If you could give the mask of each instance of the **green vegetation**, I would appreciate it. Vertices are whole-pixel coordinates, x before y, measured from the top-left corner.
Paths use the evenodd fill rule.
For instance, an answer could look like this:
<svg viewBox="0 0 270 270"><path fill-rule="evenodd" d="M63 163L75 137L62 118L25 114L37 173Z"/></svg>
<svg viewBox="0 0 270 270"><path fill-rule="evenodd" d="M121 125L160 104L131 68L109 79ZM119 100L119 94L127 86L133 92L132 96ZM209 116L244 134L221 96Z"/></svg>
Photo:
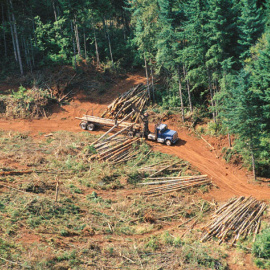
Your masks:
<svg viewBox="0 0 270 270"><path fill-rule="evenodd" d="M29 118L31 119L39 117L43 117L47 115L46 112L53 104L56 100L52 97L50 95L48 91L43 89L34 87L28 90L24 87L20 86L18 91L14 91L8 96L4 95L0 95L0 106L1 104L0 112L6 117L23 119L24 118Z"/></svg>
<svg viewBox="0 0 270 270"><path fill-rule="evenodd" d="M13 161L21 168L34 171L32 173L12 176L0 176L0 233L0 264L4 269L11 266L15 269L29 268L38 269L74 269L101 268L104 264L121 268L140 269L142 264L145 269L151 269L152 265L163 264L161 254L167 254L170 262L175 265L216 269L216 265L225 266L226 262L218 252L206 252L202 244L189 242L191 236L199 240L200 232L192 229L190 234L187 226L181 224L190 219L198 218L198 222L204 222L207 214L213 207L206 201L198 198L198 194L205 191L191 189L184 192L175 193L171 197L145 198L135 188L150 172L139 173L139 168L156 164L168 160L172 162L181 161L181 175L198 174L188 163L171 156L156 152L149 153L149 146L143 144L140 148L140 154L126 165L113 166L90 159L94 151L88 144L97 139L88 132L74 133L58 131L49 138L34 140L29 134L13 132L1 132L0 143L2 158L9 160L10 168L1 164L0 171L14 171ZM198 254L192 259L189 254L194 247ZM165 175L175 176L179 171L166 171ZM57 182L59 186L57 199L56 194ZM173 224L171 228L165 229L169 224ZM184 233L188 237L179 237ZM133 191L128 196L127 191Z"/></svg>
<svg viewBox="0 0 270 270"><path fill-rule="evenodd" d="M163 82L156 86L151 96L154 102L159 102L164 108L181 110L182 120L192 117L196 120L198 115L209 118L214 122L223 125L221 129L236 136L235 149L242 155L245 162L252 168L254 175L270 176L269 165L270 160L269 141L270 120L269 111L269 62L270 41L269 26L269 5L267 1L247 0L213 0L171 1L161 0L147 1L143 0L129 1L68 1L64 0L38 1L3 1L2 8L3 19L0 23L1 40L0 49L3 53L1 64L2 78L17 72L24 74L42 68L70 64L78 74L88 72L94 65L106 76L144 65L149 83L159 76ZM44 104L34 113L29 109L30 103L26 103L27 108L21 107L14 112L9 111L9 116L28 117L33 114L37 116L43 115ZM7 107L6 100L0 99L0 114ZM60 99L67 90L64 86L56 95L61 94ZM100 87L99 94L104 94L104 88Z"/></svg>
<svg viewBox="0 0 270 270"><path fill-rule="evenodd" d="M2 117L29 119L48 116L55 102L61 103L70 98L73 88L82 90L87 97L91 97L94 91L101 97L112 84L116 75L144 67L148 83L156 82L151 93L153 110L167 116L175 112L181 112L182 122L191 121L194 128L200 121L208 122L207 126L200 127L197 131L214 136L231 134L233 138L233 147L222 149L226 161L238 164L239 160L252 169L254 176L270 176L270 3L265 0L170 0L134 0L130 1L102 0L27 0L23 1L7 0L1 1L0 42L1 59L0 64L0 79L8 84L21 84L20 88L0 93L0 113ZM88 144L97 139L86 132L75 134L59 131L49 138L35 141L27 133L0 132L1 159L8 162L0 166L0 171L33 170L30 174L0 176L0 267L4 269L93 269L113 268L126 269L167 269L168 265L173 269L227 269L226 257L229 247L219 247L217 242L199 244L202 225L208 221L205 214L214 208L214 204L198 198L198 194L208 193L209 186L154 198L145 198L140 191L145 188L138 185L151 173L139 170L141 166L153 165L165 160L174 163L177 159L169 155L150 152L147 144L142 144L139 154L131 161L117 166L90 159L96 150ZM270 268L269 255L269 229L265 229L256 239L252 251L257 267ZM187 163L181 161L182 171L164 172L168 176L198 174ZM250 238L241 243L245 253L251 252Z"/></svg>
<svg viewBox="0 0 270 270"><path fill-rule="evenodd" d="M254 255L256 259L255 260L255 264L260 268L265 269L269 269L270 267L270 229L268 228L263 230L262 231L256 238L256 240L252 247L252 252Z"/></svg>

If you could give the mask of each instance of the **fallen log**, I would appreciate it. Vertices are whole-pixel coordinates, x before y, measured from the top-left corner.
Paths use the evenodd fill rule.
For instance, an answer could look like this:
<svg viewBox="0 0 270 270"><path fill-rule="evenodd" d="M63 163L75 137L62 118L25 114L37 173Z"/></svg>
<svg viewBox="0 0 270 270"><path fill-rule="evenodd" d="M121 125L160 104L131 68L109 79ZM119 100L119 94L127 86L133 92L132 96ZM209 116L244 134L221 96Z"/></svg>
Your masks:
<svg viewBox="0 0 270 270"><path fill-rule="evenodd" d="M174 179L170 180L159 181L151 182L139 183L139 185L158 185L166 183L181 182L188 181L186 182L193 180L198 180L203 179L203 180L207 178L207 175L202 175L204 176L197 176L185 178L186 177L178 177ZM151 180L153 179L155 178L151 178ZM159 178L162 179L164 178Z"/></svg>
<svg viewBox="0 0 270 270"><path fill-rule="evenodd" d="M207 232L201 239L202 242L211 239L212 237L216 237L220 239L219 243L222 243L223 241L231 239L231 245L235 244L235 242L239 240L241 236L244 238L248 235L252 233L254 234L253 239L254 240L256 235L259 231L261 219L262 216L267 207L265 203L259 201L251 197L241 197L237 198L234 198L229 201L218 209L216 211L212 216L212 220L204 228Z"/></svg>
<svg viewBox="0 0 270 270"><path fill-rule="evenodd" d="M0 176L6 176L13 175L17 175L30 174L34 172L35 171L29 170L27 171L4 171L0 172Z"/></svg>
<svg viewBox="0 0 270 270"><path fill-rule="evenodd" d="M166 167L161 169L154 173L149 176L149 178L150 178L160 173L173 166L181 162L179 161L177 162L176 162L167 166Z"/></svg>

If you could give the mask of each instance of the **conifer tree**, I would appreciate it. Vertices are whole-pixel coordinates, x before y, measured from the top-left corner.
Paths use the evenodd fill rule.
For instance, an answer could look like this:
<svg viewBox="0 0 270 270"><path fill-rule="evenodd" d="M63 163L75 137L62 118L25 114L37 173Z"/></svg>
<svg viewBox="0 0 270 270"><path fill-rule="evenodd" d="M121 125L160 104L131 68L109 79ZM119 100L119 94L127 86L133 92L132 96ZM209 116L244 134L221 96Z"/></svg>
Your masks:
<svg viewBox="0 0 270 270"><path fill-rule="evenodd" d="M184 70L188 71L186 78L191 84L191 91L195 92L195 94L200 95L199 89L207 87L207 83L206 60L205 56L207 51L209 47L209 41L206 37L206 32L205 26L208 20L207 17L208 3L204 0L193 0L188 2L183 6L185 14L184 15L186 19L183 23L183 28L184 30L181 34L182 45L182 49L179 53L179 58L181 58L184 64Z"/></svg>
<svg viewBox="0 0 270 270"><path fill-rule="evenodd" d="M156 46L157 50L156 59L158 68L161 69L162 68L168 70L169 78L175 80L178 85L179 95L182 115L182 119L184 122L184 107L182 86L181 67L183 66L183 62L179 55L179 51L181 51L181 42L179 42L181 38L179 34L179 30L182 21L179 19L177 23L174 21L176 17L172 11L173 5L173 1L159 0L158 3L159 8L158 19L158 23L160 31L157 35L157 39ZM178 9L174 8L175 12L178 13Z"/></svg>
<svg viewBox="0 0 270 270"><path fill-rule="evenodd" d="M240 5L241 11L241 17L239 17L239 28L240 32L239 36L240 36L238 43L241 45L240 50L241 48L241 53L240 58L244 60L245 59L249 57L250 57L250 47L253 46L258 39L262 34L264 30L264 21L262 8L257 8L256 2L258 1L254 0L242 0Z"/></svg>
<svg viewBox="0 0 270 270"><path fill-rule="evenodd" d="M219 101L222 105L220 109L220 113L219 117L223 120L223 122L228 128L230 133L236 134L237 138L235 144L236 149L249 161L252 167L254 178L256 178L256 161L259 155L259 151L260 139L259 135L262 130L262 124L260 120L261 110L259 105L257 102L257 95L252 91L250 81L250 74L244 71L242 71L239 75L235 76L232 75L228 78L226 87L217 95Z"/></svg>
<svg viewBox="0 0 270 270"><path fill-rule="evenodd" d="M263 174L270 175L270 169L269 165L270 161L270 32L268 28L266 32L263 36L259 41L257 45L252 48L251 53L251 61L247 67L250 72L251 88L252 92L256 95L256 102L260 108L260 117L259 121L262 127L262 132L256 131L259 133L260 145L260 167Z"/></svg>

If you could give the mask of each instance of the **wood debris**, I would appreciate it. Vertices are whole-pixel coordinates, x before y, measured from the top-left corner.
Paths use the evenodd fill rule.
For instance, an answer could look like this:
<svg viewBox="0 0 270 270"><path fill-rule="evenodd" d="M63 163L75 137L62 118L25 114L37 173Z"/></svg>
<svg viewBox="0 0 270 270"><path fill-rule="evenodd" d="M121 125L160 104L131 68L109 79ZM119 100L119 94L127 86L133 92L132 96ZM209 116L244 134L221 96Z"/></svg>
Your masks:
<svg viewBox="0 0 270 270"><path fill-rule="evenodd" d="M164 173L166 171L171 171L169 172L175 171L179 171L181 174L181 168L187 164L179 164L182 162L180 161L173 163L169 160L170 161L166 161L150 165L142 167L138 170L141 172L150 173L152 173L148 178Z"/></svg>
<svg viewBox="0 0 270 270"><path fill-rule="evenodd" d="M211 184L211 180L207 179L207 175L200 175L196 176L174 177L157 177L147 178L155 181L153 181L154 182L139 183L142 185L160 185L157 187L148 189L147 191L142 194L147 196L154 197L159 196L163 194L181 190L197 186L203 186L201 185ZM159 180L161 181L157 181L155 180Z"/></svg>
<svg viewBox="0 0 270 270"><path fill-rule="evenodd" d="M241 236L244 238L254 232L254 239L259 230L262 216L267 207L266 203L257 200L251 197L241 197L232 199L222 206L213 214L211 222L205 226L205 230L208 232L202 237L201 241L206 241L212 238L212 237L216 237L220 239L219 243L231 239L232 246Z"/></svg>
<svg viewBox="0 0 270 270"><path fill-rule="evenodd" d="M0 176L4 176L17 175L30 174L34 172L31 170L27 170L29 171L0 171Z"/></svg>
<svg viewBox="0 0 270 270"><path fill-rule="evenodd" d="M113 138L105 141L98 144L94 145L94 147L97 152L98 153L91 157L91 159L97 158L99 160L105 161L111 164L117 164L129 161L129 160L134 159L137 155L139 151L136 146L137 146L140 139L136 137L136 138L129 139L125 137L115 137Z"/></svg>
<svg viewBox="0 0 270 270"><path fill-rule="evenodd" d="M102 117L111 118L113 119L118 118L122 118L129 114L132 110L134 108L136 108L136 111L133 116L131 120L135 122L135 123L139 123L140 115L140 114L144 109L146 105L149 100L147 85L140 84L135 87L132 88L128 91L124 93L117 98L111 103L103 114Z"/></svg>

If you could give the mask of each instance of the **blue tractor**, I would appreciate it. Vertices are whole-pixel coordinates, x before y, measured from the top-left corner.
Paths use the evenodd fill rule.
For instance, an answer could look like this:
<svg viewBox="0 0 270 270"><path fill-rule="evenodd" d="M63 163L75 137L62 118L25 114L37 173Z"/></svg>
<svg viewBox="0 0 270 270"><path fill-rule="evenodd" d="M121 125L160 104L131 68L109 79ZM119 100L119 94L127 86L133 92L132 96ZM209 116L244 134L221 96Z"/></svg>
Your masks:
<svg viewBox="0 0 270 270"><path fill-rule="evenodd" d="M147 135L147 139L155 141L162 143L164 143L169 146L176 143L178 139L178 134L176 131L168 129L167 125L165 124L160 124L156 126L155 127L155 131L154 133L150 133L150 131Z"/></svg>

